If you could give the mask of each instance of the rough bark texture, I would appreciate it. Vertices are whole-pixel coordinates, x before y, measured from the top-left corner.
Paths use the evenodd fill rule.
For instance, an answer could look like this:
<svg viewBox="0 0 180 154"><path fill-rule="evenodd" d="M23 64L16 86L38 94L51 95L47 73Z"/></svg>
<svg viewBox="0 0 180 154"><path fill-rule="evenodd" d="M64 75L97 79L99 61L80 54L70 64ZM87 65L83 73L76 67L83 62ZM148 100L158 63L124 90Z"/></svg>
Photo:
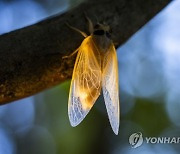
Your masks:
<svg viewBox="0 0 180 154"><path fill-rule="evenodd" d="M65 13L45 20L31 26L26 27L0 36L0 104L4 104L15 100L29 96L51 87L71 78L75 57L75 56L68 59L62 59L62 56L67 55L74 51L81 43L83 37L76 32L68 28L65 24L67 22L71 25L80 29L88 34L87 23L84 17L84 12L96 23L96 16L100 22L104 21L110 25L113 31L112 38L115 43L119 46L127 40L132 35L145 24L168 4L171 0L133 0L129 1L125 0L89 0L70 10Z"/></svg>

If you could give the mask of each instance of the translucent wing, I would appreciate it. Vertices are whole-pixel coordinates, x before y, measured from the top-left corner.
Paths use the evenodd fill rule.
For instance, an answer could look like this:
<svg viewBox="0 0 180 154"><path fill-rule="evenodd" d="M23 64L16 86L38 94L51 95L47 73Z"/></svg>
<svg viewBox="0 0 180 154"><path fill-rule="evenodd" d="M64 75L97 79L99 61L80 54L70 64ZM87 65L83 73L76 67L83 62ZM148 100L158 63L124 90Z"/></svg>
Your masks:
<svg viewBox="0 0 180 154"><path fill-rule="evenodd" d="M100 94L101 86L101 70L100 65L101 67L100 60L100 55L95 46L92 40L92 36L88 36L88 37L84 39L84 40L79 48L78 54L76 60L74 68L73 73L70 90L68 106L68 111L70 122L72 126L77 126L85 117L93 105Z"/></svg>
<svg viewBox="0 0 180 154"><path fill-rule="evenodd" d="M113 130L116 135L118 134L119 126L119 98L118 73L118 65L116 51L114 47L113 43L112 43L110 48L106 54L105 55L103 62L103 67L102 85L104 98L109 119L111 126Z"/></svg>

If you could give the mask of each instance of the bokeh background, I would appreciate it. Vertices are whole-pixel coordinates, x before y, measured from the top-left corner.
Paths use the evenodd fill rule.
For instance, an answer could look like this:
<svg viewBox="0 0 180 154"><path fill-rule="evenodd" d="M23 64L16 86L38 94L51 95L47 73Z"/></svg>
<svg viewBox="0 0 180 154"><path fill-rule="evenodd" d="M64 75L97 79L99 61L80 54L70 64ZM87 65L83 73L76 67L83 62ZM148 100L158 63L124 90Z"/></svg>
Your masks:
<svg viewBox="0 0 180 154"><path fill-rule="evenodd" d="M121 115L121 119L119 135L115 136L111 129L105 108L103 97L100 97L91 111L85 119L79 126L72 128L68 120L67 107L68 96L70 81L65 82L55 87L34 96L20 100L8 105L0 106L0 154L90 154L94 153L113 154L132 154L140 153L154 154L152 153L175 154L180 152L180 144L148 144L144 143L139 147L135 149L131 148L128 141L130 134L141 131L144 137L180 137L180 1L176 0L169 5L135 34L122 46L118 50L119 73L120 89ZM8 32L34 23L57 13L61 13L79 4L82 0L0 0L0 34Z"/></svg>

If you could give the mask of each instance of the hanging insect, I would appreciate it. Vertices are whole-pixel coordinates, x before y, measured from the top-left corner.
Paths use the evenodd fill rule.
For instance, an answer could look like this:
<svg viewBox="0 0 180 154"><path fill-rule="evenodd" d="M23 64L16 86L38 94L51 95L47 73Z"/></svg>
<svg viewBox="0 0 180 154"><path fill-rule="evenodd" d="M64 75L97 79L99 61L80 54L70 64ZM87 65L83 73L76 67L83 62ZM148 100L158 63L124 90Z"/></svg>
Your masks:
<svg viewBox="0 0 180 154"><path fill-rule="evenodd" d="M118 65L116 51L113 43L111 39L110 27L105 24L99 24L99 23L94 26L91 20L87 18L89 25L89 30L91 34L90 37L83 32L73 27L69 26L73 29L81 33L85 38L78 49L71 54L72 55L77 52L78 52L75 63L72 78L70 89L68 105L68 113L70 122L73 127L78 125L85 117L88 113L101 93L101 87L102 89L105 103L108 114L109 119L112 129L117 136L119 129L119 99L118 76Z"/></svg>

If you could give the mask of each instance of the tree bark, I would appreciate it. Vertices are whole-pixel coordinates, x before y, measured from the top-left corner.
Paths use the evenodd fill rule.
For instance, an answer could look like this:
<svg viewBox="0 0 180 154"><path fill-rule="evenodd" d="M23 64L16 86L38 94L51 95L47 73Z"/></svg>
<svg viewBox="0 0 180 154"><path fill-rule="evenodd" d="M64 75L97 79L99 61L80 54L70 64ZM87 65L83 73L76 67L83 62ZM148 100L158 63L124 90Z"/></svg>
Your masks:
<svg viewBox="0 0 180 154"><path fill-rule="evenodd" d="M59 84L64 81L71 78L75 59L75 56L67 59L62 59L62 57L71 53L80 45L83 39L81 35L67 27L65 23L67 22L71 25L87 33L88 33L88 27L87 22L84 16L84 12L95 23L97 17L100 23L104 21L109 24L112 29L112 39L117 45L117 47L121 45L131 36L167 5L172 0L133 0L129 1L125 0L89 0L70 10L63 14L52 17L35 24L0 36L0 104L4 104L16 100L35 94L43 90Z"/></svg>

